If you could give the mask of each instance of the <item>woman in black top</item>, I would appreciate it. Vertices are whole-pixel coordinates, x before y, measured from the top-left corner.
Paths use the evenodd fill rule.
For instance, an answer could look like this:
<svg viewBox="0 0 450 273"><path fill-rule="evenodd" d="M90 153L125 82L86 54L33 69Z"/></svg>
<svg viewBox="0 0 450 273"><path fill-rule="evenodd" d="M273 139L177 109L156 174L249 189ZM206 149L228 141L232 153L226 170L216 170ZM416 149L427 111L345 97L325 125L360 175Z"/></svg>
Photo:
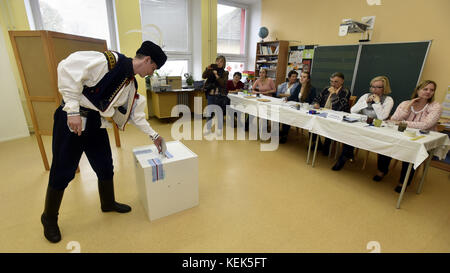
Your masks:
<svg viewBox="0 0 450 273"><path fill-rule="evenodd" d="M294 101L303 103L307 103L311 104L316 96L316 88L311 85L310 72L302 72L300 76L300 83L287 99L287 101ZM280 143L282 144L286 143L289 130L290 130L290 125L282 124L282 128L280 134Z"/></svg>

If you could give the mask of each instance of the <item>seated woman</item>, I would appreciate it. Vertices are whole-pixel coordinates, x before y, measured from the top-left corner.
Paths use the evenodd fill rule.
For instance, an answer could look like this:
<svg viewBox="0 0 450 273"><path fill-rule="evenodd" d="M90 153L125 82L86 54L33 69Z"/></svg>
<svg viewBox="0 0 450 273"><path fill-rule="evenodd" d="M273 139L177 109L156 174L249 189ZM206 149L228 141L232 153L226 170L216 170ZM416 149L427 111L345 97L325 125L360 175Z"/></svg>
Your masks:
<svg viewBox="0 0 450 273"><path fill-rule="evenodd" d="M437 102L433 102L435 91L437 87L436 82L429 80L424 80L415 89L412 96L412 99L401 103L397 108L390 120L397 124L401 122L401 121L406 122L408 127L425 130L436 130L436 126L443 110L441 104ZM372 179L379 182L388 172L389 164L392 158L387 156L379 155L378 160L378 172ZM399 184L394 190L400 194L409 163L403 161ZM408 178L408 187L410 184L415 171L412 169Z"/></svg>
<svg viewBox="0 0 450 273"><path fill-rule="evenodd" d="M233 75L233 79L227 81L227 89L228 93L235 94L239 92L241 92L244 87L244 83L241 82L242 74L239 72L235 72ZM231 105L230 104L230 100L227 96L226 98L226 105ZM237 113L234 113L233 118L237 118L238 117ZM224 113L226 113L226 107L225 105L225 109L223 109Z"/></svg>
<svg viewBox="0 0 450 273"><path fill-rule="evenodd" d="M276 93L276 97L282 98L285 97L289 97L293 91L297 88L299 84L297 81L298 74L297 71L293 70L291 70L288 74L288 81L283 83L279 85Z"/></svg>
<svg viewBox="0 0 450 273"><path fill-rule="evenodd" d="M261 94L269 96L273 96L271 95L277 92L276 91L275 85L272 79L267 77L267 69L263 68L261 68L259 72L259 79L256 80L252 87L253 91L252 93L255 94Z"/></svg>
<svg viewBox="0 0 450 273"><path fill-rule="evenodd" d="M241 82L242 75L240 72L236 72L233 74L233 78L232 80L228 80L227 85L228 94L229 93L236 93L241 92L241 91L244 87L244 83Z"/></svg>
<svg viewBox="0 0 450 273"><path fill-rule="evenodd" d="M314 107L317 109L321 107L334 110L339 111L349 112L349 100L351 93L347 88L343 87L344 80L344 76L341 72L336 72L331 75L330 80L330 86L325 88L313 101ZM322 148L322 152L324 155L328 155L331 142L330 139L326 138Z"/></svg>
<svg viewBox="0 0 450 273"><path fill-rule="evenodd" d="M311 80L309 72L302 72L300 76L300 83L293 91L290 96L285 99L288 101L294 101L298 102L311 104L316 96L316 88L311 85ZM289 130L290 130L290 125L282 124L282 129L280 133L280 143L282 144L286 143Z"/></svg>
<svg viewBox="0 0 450 273"><path fill-rule="evenodd" d="M384 120L388 118L394 104L393 99L387 95L391 93L390 85L389 80L386 76L379 76L372 79L370 83L370 92L363 95L359 98L357 102L350 110L351 113L362 114L375 119ZM342 169L346 161L353 158L354 147L344 144L343 147L343 151L339 158L337 162L332 168L332 170L338 171Z"/></svg>

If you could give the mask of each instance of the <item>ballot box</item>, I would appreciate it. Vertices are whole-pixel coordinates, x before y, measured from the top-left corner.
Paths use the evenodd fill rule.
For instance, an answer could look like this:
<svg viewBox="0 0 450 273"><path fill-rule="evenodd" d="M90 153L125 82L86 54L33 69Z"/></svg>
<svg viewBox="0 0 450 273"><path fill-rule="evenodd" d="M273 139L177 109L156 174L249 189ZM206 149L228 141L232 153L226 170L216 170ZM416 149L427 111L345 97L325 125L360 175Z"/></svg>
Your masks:
<svg viewBox="0 0 450 273"><path fill-rule="evenodd" d="M143 146L135 148L133 150L135 165L136 180L139 196L144 206L150 221L196 206L199 202L198 198L199 194L198 183L198 156L179 141L167 142L167 150L164 156L160 155L155 145Z"/></svg>

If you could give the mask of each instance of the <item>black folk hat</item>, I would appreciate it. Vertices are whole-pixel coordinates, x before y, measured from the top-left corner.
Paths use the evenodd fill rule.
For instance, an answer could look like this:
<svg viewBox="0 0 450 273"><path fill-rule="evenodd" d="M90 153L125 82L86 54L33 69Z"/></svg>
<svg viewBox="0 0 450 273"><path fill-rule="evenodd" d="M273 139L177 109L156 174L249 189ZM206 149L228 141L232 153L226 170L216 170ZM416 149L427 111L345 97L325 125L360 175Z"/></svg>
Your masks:
<svg viewBox="0 0 450 273"><path fill-rule="evenodd" d="M166 55L161 48L161 47L154 43L150 41L144 41L141 46L136 52L136 54L141 54L146 56L150 56L153 61L157 64L157 68L160 69L165 63L167 59Z"/></svg>

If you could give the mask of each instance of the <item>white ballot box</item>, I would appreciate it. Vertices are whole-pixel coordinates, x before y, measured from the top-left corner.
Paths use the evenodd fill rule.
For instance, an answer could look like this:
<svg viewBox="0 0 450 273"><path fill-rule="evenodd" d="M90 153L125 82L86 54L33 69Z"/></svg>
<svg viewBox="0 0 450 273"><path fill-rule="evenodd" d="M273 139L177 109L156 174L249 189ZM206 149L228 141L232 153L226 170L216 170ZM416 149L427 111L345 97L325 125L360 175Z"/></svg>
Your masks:
<svg viewBox="0 0 450 273"><path fill-rule="evenodd" d="M198 197L199 193L198 186L198 156L179 141L167 142L167 150L165 158L159 154L155 145L144 146L138 147L133 149L135 164L136 181L139 194L141 200L151 221L195 206L199 203Z"/></svg>

